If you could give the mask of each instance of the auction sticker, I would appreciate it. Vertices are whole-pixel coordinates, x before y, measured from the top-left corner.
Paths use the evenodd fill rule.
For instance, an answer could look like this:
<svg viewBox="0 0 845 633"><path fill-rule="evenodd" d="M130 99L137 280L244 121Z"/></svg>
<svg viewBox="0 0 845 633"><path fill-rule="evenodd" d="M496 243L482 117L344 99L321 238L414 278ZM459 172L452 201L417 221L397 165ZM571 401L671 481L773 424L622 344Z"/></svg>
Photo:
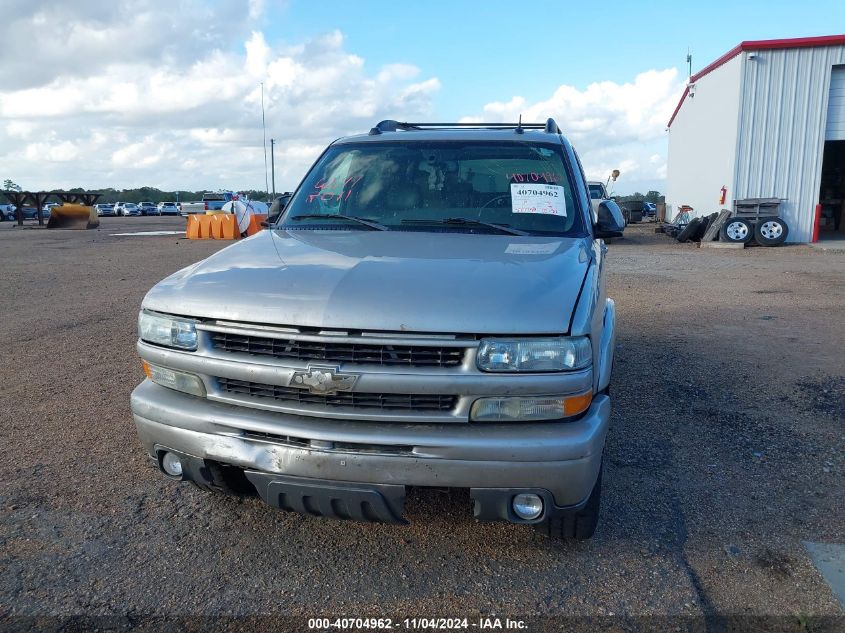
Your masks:
<svg viewBox="0 0 845 633"><path fill-rule="evenodd" d="M559 185L518 183L511 183L512 213L531 213L553 215L566 217L567 213L563 187Z"/></svg>

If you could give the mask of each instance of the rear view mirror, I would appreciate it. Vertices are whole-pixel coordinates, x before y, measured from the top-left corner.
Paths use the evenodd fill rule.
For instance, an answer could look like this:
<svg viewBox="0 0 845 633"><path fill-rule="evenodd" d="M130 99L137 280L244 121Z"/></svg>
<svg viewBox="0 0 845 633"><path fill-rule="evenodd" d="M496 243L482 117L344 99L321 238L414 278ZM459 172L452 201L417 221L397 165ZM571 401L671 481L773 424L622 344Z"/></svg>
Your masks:
<svg viewBox="0 0 845 633"><path fill-rule="evenodd" d="M597 221L594 227L594 234L596 238L610 238L622 236L625 223L622 213L618 205L612 200L604 200L599 203L597 217Z"/></svg>

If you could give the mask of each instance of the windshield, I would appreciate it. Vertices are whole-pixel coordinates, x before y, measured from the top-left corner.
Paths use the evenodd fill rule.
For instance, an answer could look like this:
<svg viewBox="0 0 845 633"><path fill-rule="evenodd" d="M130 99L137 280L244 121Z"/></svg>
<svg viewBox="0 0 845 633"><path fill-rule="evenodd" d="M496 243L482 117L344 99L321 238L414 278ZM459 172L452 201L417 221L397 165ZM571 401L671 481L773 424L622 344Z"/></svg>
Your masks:
<svg viewBox="0 0 845 633"><path fill-rule="evenodd" d="M494 224L537 234L583 236L584 224L572 191L568 168L559 145L522 142L416 142L402 144L369 142L331 146L309 173L287 208L281 222L285 229L329 229L336 228L369 230L366 225L337 216L350 216L377 223L389 229L450 231L495 232Z"/></svg>

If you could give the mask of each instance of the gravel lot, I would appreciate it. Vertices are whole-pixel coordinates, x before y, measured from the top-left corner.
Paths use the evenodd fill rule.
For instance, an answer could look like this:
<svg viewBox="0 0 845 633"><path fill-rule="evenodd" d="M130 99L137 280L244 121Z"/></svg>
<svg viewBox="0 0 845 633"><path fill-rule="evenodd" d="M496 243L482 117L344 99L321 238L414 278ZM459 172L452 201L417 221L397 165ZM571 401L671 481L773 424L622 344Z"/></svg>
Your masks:
<svg viewBox="0 0 845 633"><path fill-rule="evenodd" d="M771 615L793 630L832 630L845 625L842 608L810 561L801 541L845 543L845 360L845 253L818 252L803 246L712 251L675 243L642 224L611 245L610 291L618 306L619 329L612 426L607 451L601 524L593 541L557 545L520 526L474 523L467 494L425 490L409 495L406 527L356 524L286 514L250 500L212 496L165 479L146 462L129 413L129 393L143 377L134 349L137 309L146 290L162 277L227 245L165 237L117 237L114 232L183 228L180 218L104 218L98 231L51 231L0 226L0 351L0 437L8 457L0 463L0 615L20 626L19 616L124 615L121 626L140 623L147 616L300 614L361 615L644 616ZM696 623L680 619L637 621L643 623Z"/></svg>

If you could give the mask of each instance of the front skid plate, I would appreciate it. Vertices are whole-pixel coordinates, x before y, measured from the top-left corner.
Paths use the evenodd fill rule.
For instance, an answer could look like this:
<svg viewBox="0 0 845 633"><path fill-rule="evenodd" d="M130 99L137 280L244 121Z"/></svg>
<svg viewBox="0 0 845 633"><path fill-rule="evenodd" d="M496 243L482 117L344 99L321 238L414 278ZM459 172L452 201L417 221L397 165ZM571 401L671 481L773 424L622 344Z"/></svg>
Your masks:
<svg viewBox="0 0 845 633"><path fill-rule="evenodd" d="M303 514L361 521L406 524L407 522L402 516L405 498L405 485L350 483L270 474L246 470L245 475L255 487L263 501L274 507Z"/></svg>

